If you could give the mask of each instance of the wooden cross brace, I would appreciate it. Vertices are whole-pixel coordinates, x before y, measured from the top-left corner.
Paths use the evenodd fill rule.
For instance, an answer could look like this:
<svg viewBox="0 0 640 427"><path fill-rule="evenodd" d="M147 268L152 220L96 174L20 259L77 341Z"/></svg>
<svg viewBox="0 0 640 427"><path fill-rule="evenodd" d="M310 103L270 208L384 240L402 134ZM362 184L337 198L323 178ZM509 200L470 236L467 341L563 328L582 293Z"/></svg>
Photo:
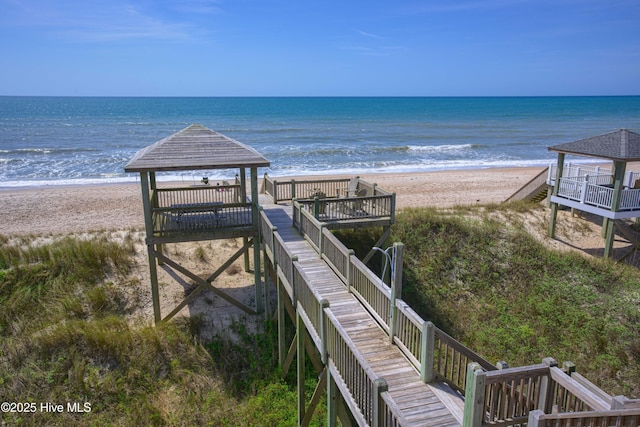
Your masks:
<svg viewBox="0 0 640 427"><path fill-rule="evenodd" d="M155 258L191 279L199 286L192 292L166 316L161 321L167 321L174 317L183 307L189 303L200 293L205 289L209 289L217 295L249 314L253 315L257 314L255 311L212 285L211 283L237 259L249 249L253 243L253 239L251 239L231 257L205 280L169 258L163 254L150 247L150 252Z"/></svg>

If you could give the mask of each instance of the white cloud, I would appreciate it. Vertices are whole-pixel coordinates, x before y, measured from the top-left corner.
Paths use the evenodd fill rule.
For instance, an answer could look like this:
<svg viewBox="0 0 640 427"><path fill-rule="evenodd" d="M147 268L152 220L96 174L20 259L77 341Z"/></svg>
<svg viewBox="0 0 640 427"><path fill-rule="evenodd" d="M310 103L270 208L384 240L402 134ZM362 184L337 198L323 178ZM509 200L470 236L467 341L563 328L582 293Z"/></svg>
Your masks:
<svg viewBox="0 0 640 427"><path fill-rule="evenodd" d="M361 35L367 37L380 40L384 40L384 37L374 34L370 33L360 30L356 29L356 32Z"/></svg>
<svg viewBox="0 0 640 427"><path fill-rule="evenodd" d="M174 17L175 13L162 13L162 3L129 2L116 0L82 1L78 0L52 3L45 0L29 0L25 1L7 0L0 0L0 2L11 6L11 18L5 16L4 21L11 19L9 25L32 28L38 28L69 41L78 42L100 42L139 39L152 39L181 41L190 39L202 32L197 25L183 17ZM182 13L215 13L218 1L207 0L191 0L181 5Z"/></svg>

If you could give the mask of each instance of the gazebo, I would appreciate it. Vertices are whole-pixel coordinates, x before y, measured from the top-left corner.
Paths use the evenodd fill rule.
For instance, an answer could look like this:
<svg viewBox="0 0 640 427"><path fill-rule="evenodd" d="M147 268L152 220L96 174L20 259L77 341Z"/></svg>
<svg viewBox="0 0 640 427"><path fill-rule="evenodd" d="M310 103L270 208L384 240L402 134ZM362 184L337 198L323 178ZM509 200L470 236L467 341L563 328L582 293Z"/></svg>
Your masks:
<svg viewBox="0 0 640 427"><path fill-rule="evenodd" d="M624 129L615 132L549 147L549 151L558 152L557 166L550 169L549 184L553 186L551 199L551 220L549 226L549 236L554 238L558 207L561 205L587 212L603 217L603 234L605 238L604 257L611 257L614 239L614 220L640 217L640 173L626 172L627 163L640 161L640 134ZM602 159L613 162L613 169L581 165L565 164L565 154Z"/></svg>
<svg viewBox="0 0 640 427"><path fill-rule="evenodd" d="M255 150L241 143L198 124L194 124L137 152L125 167L125 172L139 173L141 186L155 323L171 318L202 291L208 289L247 312L253 314L263 311L263 301L260 271L258 181L258 167L269 167L270 162ZM162 250L162 244L232 238L243 237L244 245L205 280L169 258ZM245 255L245 270L249 269L248 251L253 246L255 287L256 292L255 309L246 306L212 285L213 281L241 255ZM194 281L199 286L163 318L160 312L160 303L158 286L157 265L165 264ZM237 169L238 173L233 184L223 181L222 185L212 186L205 178L198 185L160 188L155 174L163 172L215 170L213 169ZM247 198L246 169L250 169L250 198Z"/></svg>

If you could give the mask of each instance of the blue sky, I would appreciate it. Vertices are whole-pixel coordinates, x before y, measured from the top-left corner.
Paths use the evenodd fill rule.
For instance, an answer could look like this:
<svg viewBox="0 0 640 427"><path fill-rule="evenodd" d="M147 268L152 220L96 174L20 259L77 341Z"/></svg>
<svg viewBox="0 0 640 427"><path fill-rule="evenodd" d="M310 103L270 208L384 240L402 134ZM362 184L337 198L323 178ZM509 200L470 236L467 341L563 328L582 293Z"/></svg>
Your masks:
<svg viewBox="0 0 640 427"><path fill-rule="evenodd" d="M509 96L532 95L640 95L640 2L636 0L425 0L419 1L303 0L0 0L0 95L157 96Z"/></svg>

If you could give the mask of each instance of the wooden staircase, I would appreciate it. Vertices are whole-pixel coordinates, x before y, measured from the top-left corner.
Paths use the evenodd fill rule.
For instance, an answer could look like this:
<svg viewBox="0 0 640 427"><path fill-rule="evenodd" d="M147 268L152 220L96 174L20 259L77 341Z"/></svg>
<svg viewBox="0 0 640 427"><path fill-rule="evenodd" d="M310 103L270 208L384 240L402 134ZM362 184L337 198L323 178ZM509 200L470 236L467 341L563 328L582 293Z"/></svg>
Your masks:
<svg viewBox="0 0 640 427"><path fill-rule="evenodd" d="M547 196L548 185L547 183L548 167L547 167L504 201L507 202L522 200L538 203L544 200Z"/></svg>

